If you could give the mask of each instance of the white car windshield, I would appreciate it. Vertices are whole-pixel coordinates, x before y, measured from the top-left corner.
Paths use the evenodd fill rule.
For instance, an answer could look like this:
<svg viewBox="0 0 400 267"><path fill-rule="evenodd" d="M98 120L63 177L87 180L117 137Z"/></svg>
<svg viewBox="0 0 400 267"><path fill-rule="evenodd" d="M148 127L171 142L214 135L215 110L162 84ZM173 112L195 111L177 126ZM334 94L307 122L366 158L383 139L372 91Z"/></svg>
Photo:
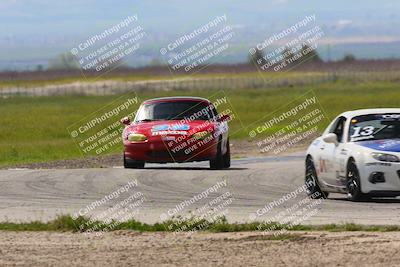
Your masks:
<svg viewBox="0 0 400 267"><path fill-rule="evenodd" d="M349 130L349 141L354 142L372 140L376 140L393 139L400 138L400 114L369 114L355 117L351 120Z"/></svg>

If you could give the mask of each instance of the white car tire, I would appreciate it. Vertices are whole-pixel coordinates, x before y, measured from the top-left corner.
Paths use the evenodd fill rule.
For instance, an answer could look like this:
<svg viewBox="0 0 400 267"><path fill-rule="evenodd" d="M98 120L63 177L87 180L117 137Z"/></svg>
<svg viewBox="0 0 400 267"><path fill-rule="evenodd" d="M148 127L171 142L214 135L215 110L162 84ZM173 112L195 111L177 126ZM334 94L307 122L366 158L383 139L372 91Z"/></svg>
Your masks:
<svg viewBox="0 0 400 267"><path fill-rule="evenodd" d="M310 198L315 199L324 199L328 198L329 193L321 190L318 179L317 174L313 160L311 156L308 156L306 160L305 184L307 187L307 194Z"/></svg>

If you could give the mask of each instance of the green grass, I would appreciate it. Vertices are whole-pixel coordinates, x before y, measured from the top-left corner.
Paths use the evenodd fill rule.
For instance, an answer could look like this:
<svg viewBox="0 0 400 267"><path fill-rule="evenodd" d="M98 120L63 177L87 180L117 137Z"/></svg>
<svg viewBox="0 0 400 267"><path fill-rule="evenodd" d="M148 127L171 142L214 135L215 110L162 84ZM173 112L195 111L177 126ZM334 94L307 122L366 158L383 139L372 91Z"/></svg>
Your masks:
<svg viewBox="0 0 400 267"><path fill-rule="evenodd" d="M277 223L261 224L257 222L249 223L228 223L226 219L222 218L213 222L209 222L203 219L199 220L190 219L186 220L180 220L172 219L162 223L146 224L132 219L124 222L117 223L114 221L107 223L96 221L91 221L85 217L79 217L74 220L70 215L60 215L56 219L46 222L37 221L25 223L18 223L4 222L0 223L0 230L5 231L67 231L78 232L126 230L132 230L144 232L152 232L159 231L172 232L181 231L185 232L192 231L227 232L258 231L265 231L273 229L272 233L280 230L295 231L328 231L333 232L354 231L389 232L396 231L400 231L400 226L389 226L360 225L351 223L345 224L309 225L300 225L290 226ZM278 236L275 240L290 238L284 231L281 237ZM187 225L183 230L182 225ZM207 227L202 227L202 225L207 225Z"/></svg>
<svg viewBox="0 0 400 267"><path fill-rule="evenodd" d="M81 153L77 146L69 135L66 128L94 111L103 107L119 96L58 96L56 97L43 97L37 98L19 97L7 99L0 99L0 166L8 166L20 163L26 163L48 161L81 157ZM320 103L331 120L339 113L348 110L361 108L384 107L400 107L400 100L399 89L396 83L385 82L353 83L341 81L336 81L314 86L294 87L271 89L257 89L225 90L226 95L237 113L240 120L233 120L230 125L233 139L241 139L248 138L247 133L242 126L248 126L300 96L313 89L317 96ZM199 96L208 98L217 92L205 89L204 90L188 91L146 92L138 95L141 100L163 96L186 95ZM116 149L122 152L122 144ZM327 125L327 120L322 126Z"/></svg>

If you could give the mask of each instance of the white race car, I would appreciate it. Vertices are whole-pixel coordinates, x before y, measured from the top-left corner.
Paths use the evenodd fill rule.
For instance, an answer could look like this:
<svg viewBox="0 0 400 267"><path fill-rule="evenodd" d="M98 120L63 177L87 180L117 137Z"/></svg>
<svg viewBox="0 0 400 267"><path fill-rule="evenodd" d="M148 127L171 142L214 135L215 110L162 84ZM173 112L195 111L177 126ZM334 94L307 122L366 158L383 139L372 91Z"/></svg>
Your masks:
<svg viewBox="0 0 400 267"><path fill-rule="evenodd" d="M343 193L347 194L349 200L356 201L372 197L391 197L400 196L400 108L393 108L389 109L369 109L350 111L342 113L329 125L321 137L314 140L307 150L305 183L308 189L308 193L311 198L327 198L330 192Z"/></svg>

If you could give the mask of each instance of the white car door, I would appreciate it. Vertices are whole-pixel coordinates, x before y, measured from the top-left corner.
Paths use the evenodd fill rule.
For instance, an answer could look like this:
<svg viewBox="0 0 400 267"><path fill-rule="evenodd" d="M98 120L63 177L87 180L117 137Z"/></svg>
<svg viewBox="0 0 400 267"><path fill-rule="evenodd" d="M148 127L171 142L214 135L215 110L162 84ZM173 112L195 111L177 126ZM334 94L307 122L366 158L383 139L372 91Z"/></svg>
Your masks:
<svg viewBox="0 0 400 267"><path fill-rule="evenodd" d="M336 148L334 158L335 156L335 184L333 185L340 187L344 187L346 186L346 182L347 168L346 168L349 150L346 147L346 142L340 142Z"/></svg>
<svg viewBox="0 0 400 267"><path fill-rule="evenodd" d="M325 184L329 185L333 185L332 184L334 180L335 171L334 167L333 156L335 152L335 144L329 143L323 141L319 144L318 148L319 150L318 167L318 176L319 180Z"/></svg>
<svg viewBox="0 0 400 267"><path fill-rule="evenodd" d="M341 160L344 160L343 152L345 149L344 131L346 122L346 117L339 117L332 126L328 133L336 133L338 144L322 142L320 149L321 150L320 167L321 172L320 177L325 183L331 186L341 186L340 178L338 173L340 169L341 165Z"/></svg>

